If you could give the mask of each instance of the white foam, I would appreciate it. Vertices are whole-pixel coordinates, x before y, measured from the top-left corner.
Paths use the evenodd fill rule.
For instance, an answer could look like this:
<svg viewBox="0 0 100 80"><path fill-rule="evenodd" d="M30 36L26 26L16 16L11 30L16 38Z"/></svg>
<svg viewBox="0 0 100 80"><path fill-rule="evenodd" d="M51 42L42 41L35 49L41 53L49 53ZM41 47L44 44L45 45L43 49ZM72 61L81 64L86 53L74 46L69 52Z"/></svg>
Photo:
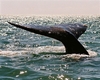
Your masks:
<svg viewBox="0 0 100 80"><path fill-rule="evenodd" d="M89 50L87 50L89 54L90 55L80 54L76 54L72 53L74 54L69 54L65 55L65 57L75 59L85 58L88 57L93 57L97 56L97 53L93 51Z"/></svg>
<svg viewBox="0 0 100 80"><path fill-rule="evenodd" d="M41 46L43 47L29 48L24 48L23 50L19 51L2 51L1 49L0 54L0 55L5 56L20 56L26 54L38 54L43 52L54 53L65 53L65 49L64 46ZM64 55L65 57L70 58L80 59L82 57L92 57L97 56L97 53L93 51L89 50L88 51L89 55L81 54L68 54Z"/></svg>
<svg viewBox="0 0 100 80"><path fill-rule="evenodd" d="M64 47L56 46L44 46L40 47L30 48L25 48L20 51L7 51L9 50L5 51L0 50L0 55L3 56L17 56L27 54L38 54L44 52L52 52L56 53L61 52L65 52Z"/></svg>
<svg viewBox="0 0 100 80"><path fill-rule="evenodd" d="M0 51L0 55L3 56L16 56L21 55L27 53L27 51Z"/></svg>

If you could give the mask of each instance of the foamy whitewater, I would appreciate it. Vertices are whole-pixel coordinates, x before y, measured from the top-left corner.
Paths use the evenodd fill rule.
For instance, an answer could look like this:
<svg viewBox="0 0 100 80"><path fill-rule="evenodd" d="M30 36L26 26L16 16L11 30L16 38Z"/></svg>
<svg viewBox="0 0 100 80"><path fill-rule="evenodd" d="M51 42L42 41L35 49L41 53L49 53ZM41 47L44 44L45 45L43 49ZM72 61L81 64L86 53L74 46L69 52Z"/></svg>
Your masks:
<svg viewBox="0 0 100 80"><path fill-rule="evenodd" d="M62 46L41 46L43 47L31 48L25 48L24 50L20 51L0 51L0 55L3 56L11 56L9 57L14 56L19 56L27 54L39 54L40 52L40 54L44 52L45 53L50 53L51 51L52 54L56 54L57 56L57 52L59 56L59 52L61 56L61 54L64 55L61 53L65 53L64 47ZM89 54L90 55L80 54L74 54L76 53L70 54L65 54L64 57L69 58L78 59L88 57L93 57L97 56L97 53L93 51L89 50L87 50Z"/></svg>

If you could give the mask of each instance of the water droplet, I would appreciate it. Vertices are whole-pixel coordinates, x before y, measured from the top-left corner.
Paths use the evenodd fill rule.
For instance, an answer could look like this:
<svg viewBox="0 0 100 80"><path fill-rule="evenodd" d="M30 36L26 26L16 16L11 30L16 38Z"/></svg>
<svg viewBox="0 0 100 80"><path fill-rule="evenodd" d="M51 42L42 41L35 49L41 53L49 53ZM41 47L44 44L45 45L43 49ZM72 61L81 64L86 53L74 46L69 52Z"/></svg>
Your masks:
<svg viewBox="0 0 100 80"><path fill-rule="evenodd" d="M27 71L20 71L20 75L21 74L27 73Z"/></svg>
<svg viewBox="0 0 100 80"><path fill-rule="evenodd" d="M20 74L24 74L24 71L20 71Z"/></svg>
<svg viewBox="0 0 100 80"><path fill-rule="evenodd" d="M68 80L68 78L65 78L65 80Z"/></svg>
<svg viewBox="0 0 100 80"><path fill-rule="evenodd" d="M47 32L50 34L51 34L51 32Z"/></svg>
<svg viewBox="0 0 100 80"><path fill-rule="evenodd" d="M19 77L19 75L16 75L16 77Z"/></svg>
<svg viewBox="0 0 100 80"><path fill-rule="evenodd" d="M78 77L78 80L81 80L81 77Z"/></svg>

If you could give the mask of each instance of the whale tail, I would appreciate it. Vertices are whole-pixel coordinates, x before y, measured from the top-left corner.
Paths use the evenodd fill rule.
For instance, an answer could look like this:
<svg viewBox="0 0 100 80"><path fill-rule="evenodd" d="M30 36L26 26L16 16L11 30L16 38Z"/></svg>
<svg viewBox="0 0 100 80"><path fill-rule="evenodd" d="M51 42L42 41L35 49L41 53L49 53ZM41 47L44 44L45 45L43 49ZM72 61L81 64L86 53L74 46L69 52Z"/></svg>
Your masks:
<svg viewBox="0 0 100 80"><path fill-rule="evenodd" d="M51 26L43 26L37 25L39 26L33 25L24 25L26 26L22 25L16 24L9 22L8 23L14 26L28 31L38 34L53 38L58 40L62 42L65 47L66 51L66 54L74 54L72 53L79 54L84 54L88 55L88 53L84 47L82 45L77 39L84 33L87 27L87 26L76 23L77 24L63 24Z"/></svg>

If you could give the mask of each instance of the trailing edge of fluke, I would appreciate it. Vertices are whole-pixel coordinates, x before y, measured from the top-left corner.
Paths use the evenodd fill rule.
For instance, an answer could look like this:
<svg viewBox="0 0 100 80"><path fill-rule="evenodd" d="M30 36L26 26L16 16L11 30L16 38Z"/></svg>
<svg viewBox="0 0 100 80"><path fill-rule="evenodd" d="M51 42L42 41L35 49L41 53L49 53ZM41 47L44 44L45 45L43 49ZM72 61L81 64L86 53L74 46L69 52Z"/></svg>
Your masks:
<svg viewBox="0 0 100 80"><path fill-rule="evenodd" d="M80 23L70 24L63 24L48 26L44 26L40 25L42 26L38 25L21 25L10 22L7 22L10 24L14 26L28 31L38 34L53 38L58 40L62 42L65 47L66 51L66 54L84 54L89 55L87 51L78 40L79 37L86 31L87 27L86 25L78 24Z"/></svg>

